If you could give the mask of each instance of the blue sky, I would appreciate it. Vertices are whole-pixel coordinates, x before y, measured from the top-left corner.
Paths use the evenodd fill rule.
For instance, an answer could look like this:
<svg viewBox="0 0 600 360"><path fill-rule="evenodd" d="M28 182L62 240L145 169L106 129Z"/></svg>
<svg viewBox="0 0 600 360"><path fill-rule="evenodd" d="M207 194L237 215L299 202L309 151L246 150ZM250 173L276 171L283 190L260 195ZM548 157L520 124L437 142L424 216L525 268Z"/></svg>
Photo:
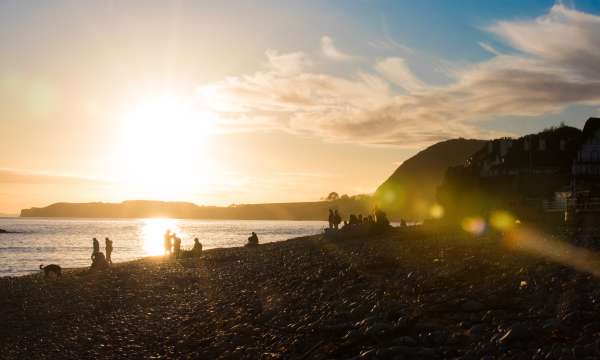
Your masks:
<svg viewBox="0 0 600 360"><path fill-rule="evenodd" d="M127 185L86 191L87 200L119 200L136 197L187 200L210 204L317 199L330 191L353 194L371 192L404 160L432 143L451 138L488 138L522 135L564 122L581 128L588 117L600 114L600 1L293 1L51 1L8 0L0 2L0 133L5 135L0 145L0 170L77 177ZM16 202L28 190L0 192L0 203ZM45 205L52 191L44 191L45 198L31 197L25 204ZM56 200L82 200L80 191L56 196ZM173 169L177 163L177 180L162 177L164 169ZM161 183L136 184L160 177ZM173 193L174 187L193 189Z"/></svg>

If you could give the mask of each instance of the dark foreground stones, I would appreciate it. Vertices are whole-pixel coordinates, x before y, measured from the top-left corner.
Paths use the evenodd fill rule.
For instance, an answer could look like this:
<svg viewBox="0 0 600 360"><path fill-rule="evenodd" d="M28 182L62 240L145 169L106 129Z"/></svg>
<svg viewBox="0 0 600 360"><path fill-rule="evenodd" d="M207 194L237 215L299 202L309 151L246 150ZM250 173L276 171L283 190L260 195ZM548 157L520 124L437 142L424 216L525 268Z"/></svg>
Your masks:
<svg viewBox="0 0 600 360"><path fill-rule="evenodd" d="M471 359L592 359L600 357L600 282L592 276L506 249L498 239L432 234L420 229L403 229L376 237L333 241L310 237L247 248L208 250L202 258L179 262L153 258L117 265L106 271L66 270L62 279L48 281L38 275L0 279L0 359L7 359L176 359Z"/></svg>

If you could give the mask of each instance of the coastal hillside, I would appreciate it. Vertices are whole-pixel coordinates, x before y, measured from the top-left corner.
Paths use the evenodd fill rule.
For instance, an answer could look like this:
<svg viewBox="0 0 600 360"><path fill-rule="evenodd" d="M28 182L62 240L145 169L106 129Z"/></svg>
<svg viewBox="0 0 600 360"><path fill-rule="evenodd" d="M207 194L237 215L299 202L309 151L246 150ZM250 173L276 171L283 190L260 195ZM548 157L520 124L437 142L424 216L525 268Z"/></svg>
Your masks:
<svg viewBox="0 0 600 360"><path fill-rule="evenodd" d="M85 203L56 203L46 207L25 209L21 211L20 217L52 217L75 218L140 218L163 217L190 219L227 219L250 220L326 220L327 213L329 208L339 209L342 214L359 213L367 213L370 208L369 201L359 195L354 197L346 197L333 201L253 204L233 205L227 207L209 206L201 206L188 202L171 202L140 200L131 200L118 203L105 203L101 202Z"/></svg>
<svg viewBox="0 0 600 360"><path fill-rule="evenodd" d="M441 184L445 172L450 167L463 164L475 153L483 148L486 143L486 140L466 139L453 139L437 143L429 147L403 162L391 176L376 190L375 197L377 204L384 209L391 213L391 216L401 216L420 219L427 217L429 206L435 201L436 188Z"/></svg>

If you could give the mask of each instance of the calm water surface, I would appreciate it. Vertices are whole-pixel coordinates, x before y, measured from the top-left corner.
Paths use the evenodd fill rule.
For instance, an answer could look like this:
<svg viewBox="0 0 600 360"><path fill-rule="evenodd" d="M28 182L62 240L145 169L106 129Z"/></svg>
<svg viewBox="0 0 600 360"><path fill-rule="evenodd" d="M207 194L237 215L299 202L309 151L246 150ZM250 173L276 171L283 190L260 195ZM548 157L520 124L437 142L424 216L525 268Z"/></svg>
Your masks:
<svg viewBox="0 0 600 360"><path fill-rule="evenodd" d="M145 256L162 254L163 234L168 229L175 231L182 240L182 248L192 248L193 238L198 237L203 245L204 249L239 246L244 244L251 231L257 232L261 242L270 242L319 233L328 223L320 221L276 221L242 220L189 220L167 219L88 219L0 218L0 229L18 232L17 234L0 234L0 276L11 276L22 275L38 271L40 264L57 263L64 267L78 267L89 266L93 237L97 237L101 245L101 251L104 252L104 237L112 238L114 245L112 257L114 262L127 261Z"/></svg>

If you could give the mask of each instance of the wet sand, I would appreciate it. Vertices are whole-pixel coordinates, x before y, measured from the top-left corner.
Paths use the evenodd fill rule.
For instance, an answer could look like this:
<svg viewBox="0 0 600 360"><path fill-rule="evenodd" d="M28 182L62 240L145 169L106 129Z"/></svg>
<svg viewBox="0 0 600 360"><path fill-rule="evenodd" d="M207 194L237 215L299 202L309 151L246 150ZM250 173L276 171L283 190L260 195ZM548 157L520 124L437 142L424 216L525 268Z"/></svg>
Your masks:
<svg viewBox="0 0 600 360"><path fill-rule="evenodd" d="M134 359L139 358L240 359L324 359L328 358L395 359L457 358L462 359L561 359L599 358L600 354L600 281L590 275L506 249L497 238L474 238L458 234L434 235L420 228L397 230L375 237L333 241L314 236L261 245L256 248L209 249L200 259L181 261L151 258L115 265L109 271L93 273L86 269L67 269L61 279L44 279L41 274L12 278L0 278L0 359Z"/></svg>

